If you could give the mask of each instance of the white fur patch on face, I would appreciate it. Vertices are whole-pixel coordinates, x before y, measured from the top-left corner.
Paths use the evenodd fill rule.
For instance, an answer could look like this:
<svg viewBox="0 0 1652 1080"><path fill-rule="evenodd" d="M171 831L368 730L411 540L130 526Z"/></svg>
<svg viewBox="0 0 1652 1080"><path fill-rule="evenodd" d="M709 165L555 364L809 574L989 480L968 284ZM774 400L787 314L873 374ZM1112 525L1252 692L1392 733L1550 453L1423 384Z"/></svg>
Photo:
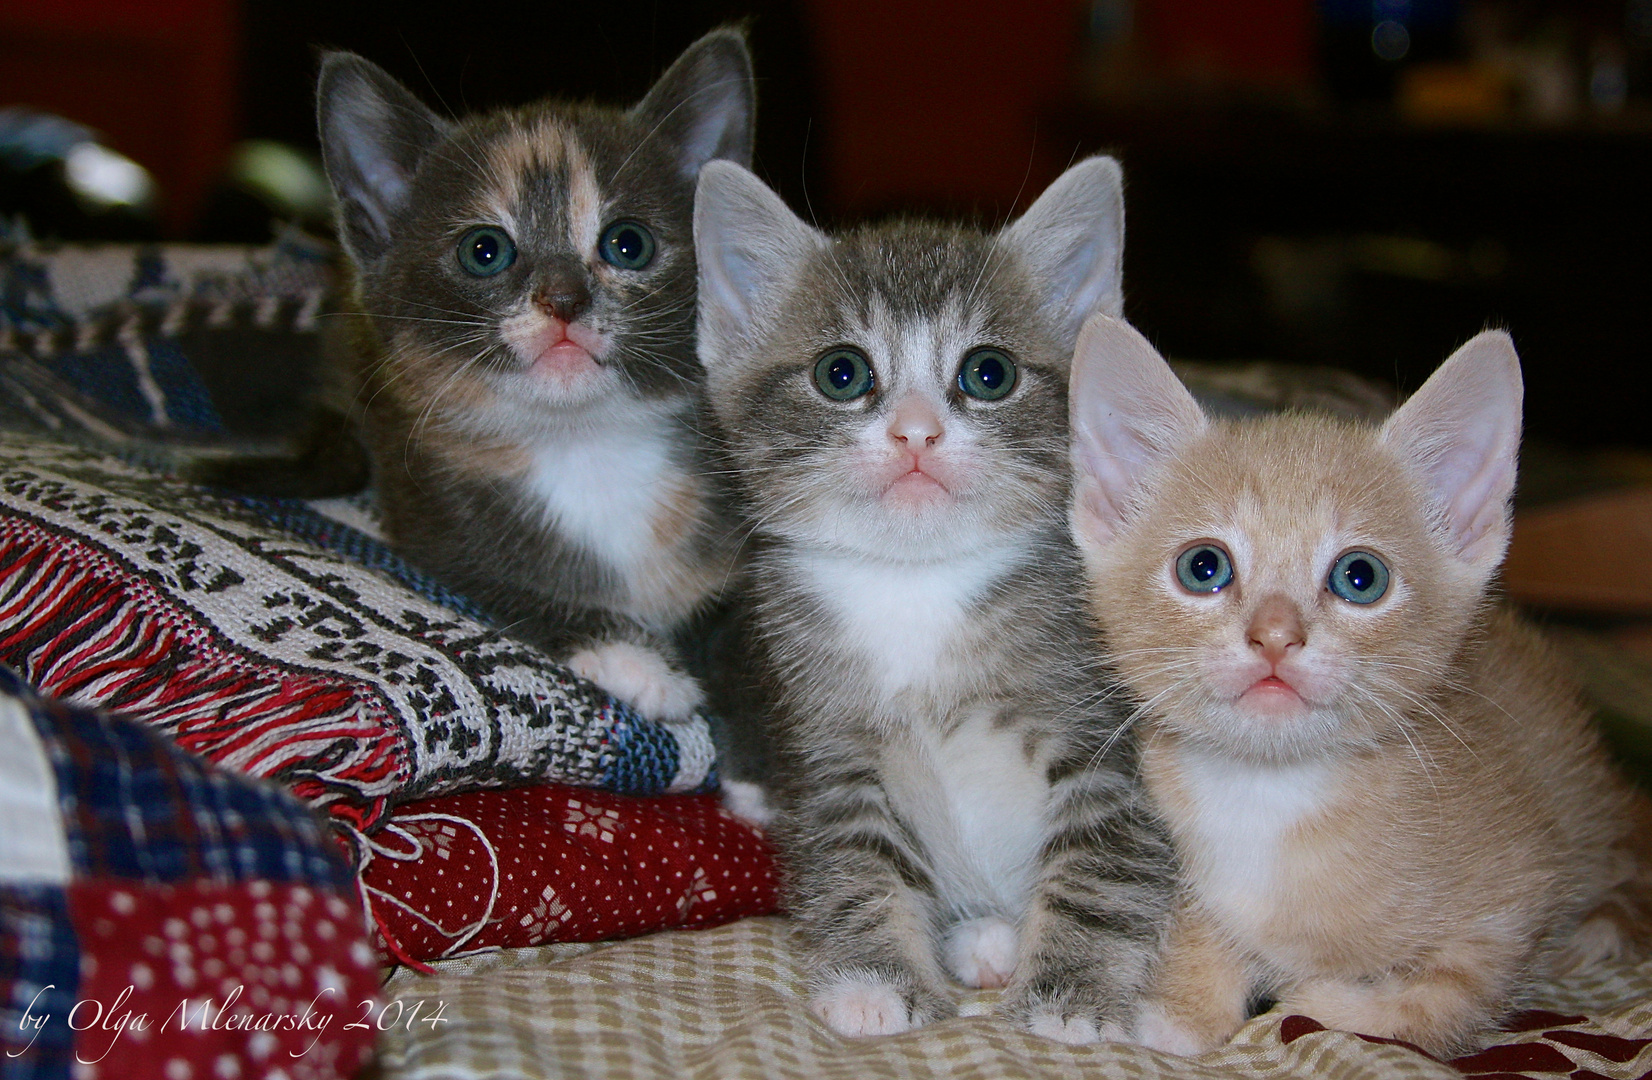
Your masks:
<svg viewBox="0 0 1652 1080"><path fill-rule="evenodd" d="M568 182L568 202L569 240L573 250L587 253L588 264L601 270L608 266L597 253L597 245L604 222L603 217L606 211L603 194L584 146L575 138L570 136L564 142Z"/></svg>

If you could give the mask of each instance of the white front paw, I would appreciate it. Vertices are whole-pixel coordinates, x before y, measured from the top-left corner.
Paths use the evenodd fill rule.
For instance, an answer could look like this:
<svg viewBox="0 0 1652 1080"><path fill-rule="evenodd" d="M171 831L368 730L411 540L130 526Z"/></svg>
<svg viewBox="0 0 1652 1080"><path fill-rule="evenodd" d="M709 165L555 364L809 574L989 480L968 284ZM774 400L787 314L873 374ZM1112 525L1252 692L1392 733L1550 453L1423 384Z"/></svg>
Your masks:
<svg viewBox="0 0 1652 1080"><path fill-rule="evenodd" d="M912 1028L910 1013L902 997L890 987L881 983L859 980L844 980L816 994L810 1002L810 1007L835 1033L848 1037L862 1037L897 1034Z"/></svg>
<svg viewBox="0 0 1652 1080"><path fill-rule="evenodd" d="M1116 1024L1109 1023L1099 1026L1090 1019L1080 1016L1074 1016L1064 1019L1053 1013L1036 1013L1028 1019L1027 1028L1031 1033L1048 1039L1070 1045L1086 1045L1104 1041L1122 1041L1125 1034Z"/></svg>
<svg viewBox="0 0 1652 1080"><path fill-rule="evenodd" d="M1190 1028L1177 1020L1158 1002L1149 1002L1143 1006L1138 1016L1135 1042L1148 1048L1184 1057L1197 1056L1212 1048L1207 1039L1202 1039Z"/></svg>
<svg viewBox="0 0 1652 1080"><path fill-rule="evenodd" d="M761 828L766 828L772 820L775 812L768 798L767 790L762 785L748 781L725 779L721 781L721 799L725 808L737 816Z"/></svg>
<svg viewBox="0 0 1652 1080"><path fill-rule="evenodd" d="M948 970L967 986L979 988L999 988L1007 985L1015 969L1018 950L1018 933L1013 925L996 915L957 922L948 931L943 950L944 958Z"/></svg>
<svg viewBox="0 0 1652 1080"><path fill-rule="evenodd" d="M618 699L632 706L647 720L680 721L689 719L704 701L703 692L695 680L674 668L657 652L644 646L622 641L599 644L576 652L567 660L567 666L577 674L591 681Z"/></svg>

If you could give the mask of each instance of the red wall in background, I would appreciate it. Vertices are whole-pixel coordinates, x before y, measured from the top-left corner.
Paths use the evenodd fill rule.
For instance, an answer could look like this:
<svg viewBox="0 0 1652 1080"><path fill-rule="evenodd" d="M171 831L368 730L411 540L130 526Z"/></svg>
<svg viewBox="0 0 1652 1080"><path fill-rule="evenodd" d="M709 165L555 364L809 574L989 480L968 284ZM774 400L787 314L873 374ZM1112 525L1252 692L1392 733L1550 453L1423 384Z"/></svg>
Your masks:
<svg viewBox="0 0 1652 1080"><path fill-rule="evenodd" d="M57 113L106 133L109 144L150 169L165 196L164 219L170 231L179 232L190 222L205 189L222 166L234 133L238 17L234 0L10 0L0 8L0 105L27 105Z"/></svg>
<svg viewBox="0 0 1652 1080"><path fill-rule="evenodd" d="M802 12L814 39L818 118L813 134L829 189L818 198L831 212L852 217L905 206L972 211L997 219L1026 206L1070 162L1074 147L1052 132L1038 132L1040 114L1085 96L1077 82L1090 4L1084 0L1023 0L1015 4L971 0L802 0ZM1306 86L1314 78L1314 16L1312 0L1133 0L1134 56L1149 84L1274 89Z"/></svg>
<svg viewBox="0 0 1652 1080"><path fill-rule="evenodd" d="M972 210L997 218L1030 201L1065 165L1071 148L1038 145L1036 123L1041 109L1070 95L1073 66L1087 8L1081 0L1026 0L1013 4L968 0L911 0L804 0L803 13L814 38L819 117L811 137L821 141L818 158L830 189L824 199L835 213L854 216L910 205Z"/></svg>
<svg viewBox="0 0 1652 1080"><path fill-rule="evenodd" d="M1312 0L1248 0L1244 4L1226 0L1140 0L1135 4L1137 31L1161 77L1214 81L1221 84L1284 87L1307 85L1315 76L1314 40L1315 18Z"/></svg>

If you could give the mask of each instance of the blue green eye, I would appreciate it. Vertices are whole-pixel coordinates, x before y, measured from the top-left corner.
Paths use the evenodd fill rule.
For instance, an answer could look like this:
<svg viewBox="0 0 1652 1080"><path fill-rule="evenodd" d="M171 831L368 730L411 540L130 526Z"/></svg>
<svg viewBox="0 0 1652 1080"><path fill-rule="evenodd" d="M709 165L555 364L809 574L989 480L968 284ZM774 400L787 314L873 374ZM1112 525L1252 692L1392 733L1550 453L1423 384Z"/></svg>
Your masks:
<svg viewBox="0 0 1652 1080"><path fill-rule="evenodd" d="M479 277L488 277L497 274L512 265L516 257L516 247L507 233L497 227L480 227L471 230L464 235L458 245L456 254L461 267L469 274Z"/></svg>
<svg viewBox="0 0 1652 1080"><path fill-rule="evenodd" d="M1014 388L1017 377L1016 364L1004 353L996 349L984 348L975 351L968 355L959 369L958 382L960 390L971 397L986 401L995 401L1007 396Z"/></svg>
<svg viewBox="0 0 1652 1080"><path fill-rule="evenodd" d="M656 249L656 242L650 231L640 223L622 220L607 227L599 241L599 253L604 260L617 268L634 271L643 269L652 262Z"/></svg>
<svg viewBox="0 0 1652 1080"><path fill-rule="evenodd" d="M864 396L872 390L874 383L874 373L869 361L859 351L848 348L838 348L829 351L820 357L814 368L814 379L819 390L831 400L845 402Z"/></svg>
<svg viewBox="0 0 1652 1080"><path fill-rule="evenodd" d="M1213 594L1230 585L1235 577L1230 557L1222 547L1208 543L1201 543L1189 548L1181 553L1176 560L1176 574L1181 585L1190 592L1197 594Z"/></svg>
<svg viewBox="0 0 1652 1080"><path fill-rule="evenodd" d="M1378 557L1368 552L1357 550L1342 555L1333 566L1328 581L1329 589L1339 597L1357 604L1372 604L1386 593L1390 577L1388 569Z"/></svg>

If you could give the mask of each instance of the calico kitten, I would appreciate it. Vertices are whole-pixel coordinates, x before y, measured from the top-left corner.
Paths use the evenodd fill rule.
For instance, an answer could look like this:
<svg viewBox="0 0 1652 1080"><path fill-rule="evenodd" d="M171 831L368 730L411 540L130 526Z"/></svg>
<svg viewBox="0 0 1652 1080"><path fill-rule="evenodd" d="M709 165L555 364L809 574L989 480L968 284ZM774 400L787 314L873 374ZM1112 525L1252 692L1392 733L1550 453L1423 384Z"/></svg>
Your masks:
<svg viewBox="0 0 1652 1080"><path fill-rule="evenodd" d="M385 524L392 541L408 558L487 609L510 633L552 650L575 670L654 718L684 718L701 703L700 687L676 665L667 637L720 592L730 572L733 550L695 433L700 371L693 354L695 264L690 230L694 184L710 159L750 160L754 100L749 59L742 34L724 28L691 45L634 109L548 102L450 121L440 118L377 66L351 54L328 55L316 91L324 161L339 204L340 237L354 264L369 340L356 397L364 411Z"/></svg>
<svg viewBox="0 0 1652 1080"><path fill-rule="evenodd" d="M702 357L710 400L751 515L754 612L784 765L780 838L788 863L789 908L813 942L812 1007L834 1031L851 1036L890 1034L955 1013L948 975L974 987L1008 986L1001 1010L1029 1030L1072 1043L1125 1034L1157 953L1174 880L1169 846L1150 818L1134 777L1135 760L1088 647L1078 562L1065 529L1066 383L1072 340L1089 310L1120 308L1121 176L1113 160L1098 157L1071 168L1015 223L998 234L907 220L828 237L803 223L750 172L721 162L703 170L695 212Z"/></svg>
<svg viewBox="0 0 1652 1080"><path fill-rule="evenodd" d="M1072 375L1073 530L1085 555L1107 650L1141 709L1143 774L1183 858L1185 883L1155 1005L1145 1013L1141 1041L1184 1054L1210 1050L1236 1032L1255 993L1335 1027L1404 1040L1440 1055L1471 1045L1542 974L1615 951L1624 941L1623 917L1645 911L1629 824L1646 806L1615 774L1556 658L1533 631L1492 600L1491 585L1508 543L1523 390L1517 359L1507 334L1487 331L1464 345L1381 428L1296 413L1242 422L1209 420L1148 343L1125 323L1098 315L1081 334Z"/></svg>

